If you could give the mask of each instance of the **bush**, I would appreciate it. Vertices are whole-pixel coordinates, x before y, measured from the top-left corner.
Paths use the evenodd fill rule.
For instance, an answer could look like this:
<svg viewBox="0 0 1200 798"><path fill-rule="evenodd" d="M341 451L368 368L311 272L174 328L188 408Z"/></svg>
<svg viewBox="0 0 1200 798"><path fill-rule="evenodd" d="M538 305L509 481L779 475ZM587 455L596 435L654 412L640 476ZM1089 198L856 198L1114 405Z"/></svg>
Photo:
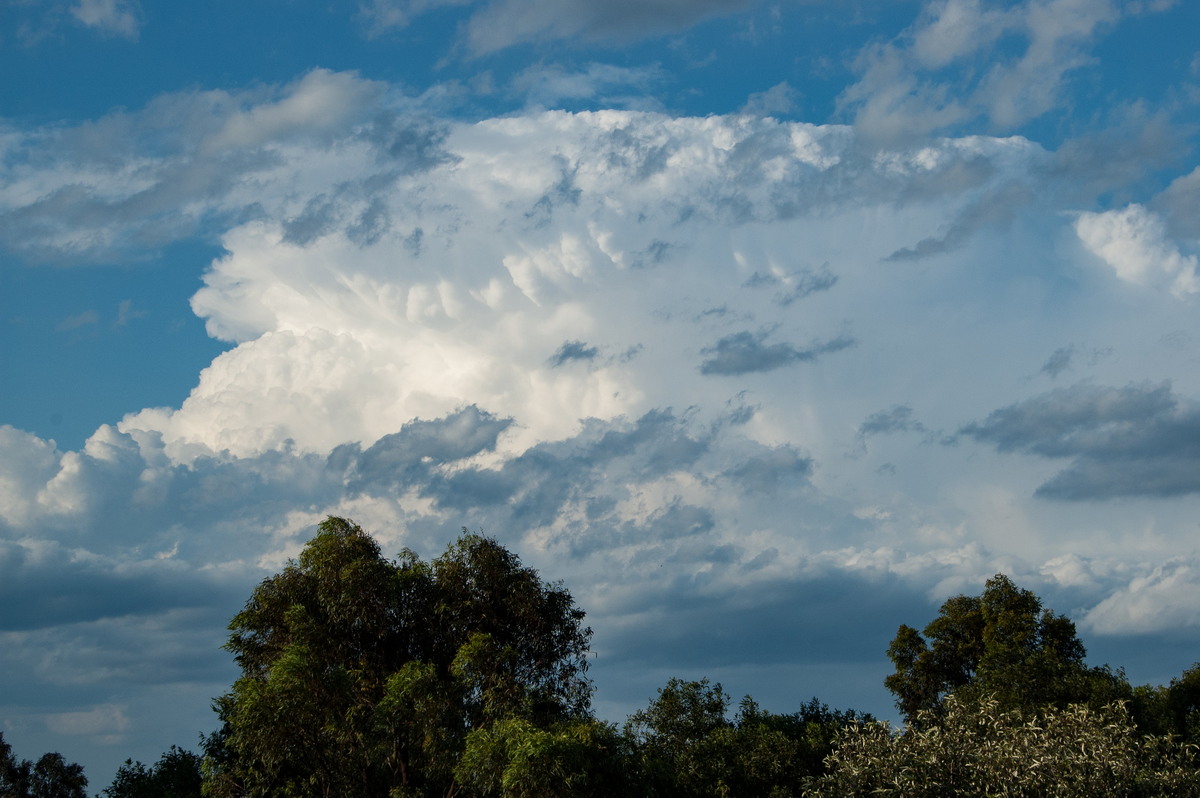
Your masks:
<svg viewBox="0 0 1200 798"><path fill-rule="evenodd" d="M830 772L810 784L807 794L817 796L873 795L911 798L961 796L1054 796L1058 798L1101 798L1111 796L1200 796L1197 748L1165 737L1140 735L1122 702L1095 709L1080 704L1031 712L1002 709L994 697L968 702L951 695L944 703L941 714L923 713L918 722L898 735L885 722L848 725L827 763Z"/></svg>

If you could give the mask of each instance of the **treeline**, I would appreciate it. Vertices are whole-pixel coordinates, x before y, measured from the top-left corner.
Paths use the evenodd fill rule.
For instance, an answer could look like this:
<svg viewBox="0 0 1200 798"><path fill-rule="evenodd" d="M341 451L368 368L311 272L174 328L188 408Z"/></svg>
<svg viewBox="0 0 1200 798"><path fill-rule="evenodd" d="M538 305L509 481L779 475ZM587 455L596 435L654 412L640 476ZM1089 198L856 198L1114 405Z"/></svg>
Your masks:
<svg viewBox="0 0 1200 798"><path fill-rule="evenodd" d="M259 585L231 624L228 644L243 675L214 703L220 725L196 754L173 747L153 766L127 761L103 794L109 798L186 798L378 796L384 798L627 796L698 798L818 796L1200 796L1200 665L1163 687L1132 687L1121 671L1087 666L1073 623L1000 574L978 596L952 597L922 631L903 625L887 652L896 669L886 682L907 722L901 732L854 710L836 711L814 699L789 715L764 711L748 695L736 706L718 683L671 679L651 702L620 726L593 717L586 659L591 633L567 589L547 582L493 539L465 533L439 557L427 562L408 551L388 561L372 538L350 521L330 517L294 563ZM79 798L86 783L78 767L57 763L79 778L57 793L31 777L41 764L18 767L5 744L0 797Z"/></svg>

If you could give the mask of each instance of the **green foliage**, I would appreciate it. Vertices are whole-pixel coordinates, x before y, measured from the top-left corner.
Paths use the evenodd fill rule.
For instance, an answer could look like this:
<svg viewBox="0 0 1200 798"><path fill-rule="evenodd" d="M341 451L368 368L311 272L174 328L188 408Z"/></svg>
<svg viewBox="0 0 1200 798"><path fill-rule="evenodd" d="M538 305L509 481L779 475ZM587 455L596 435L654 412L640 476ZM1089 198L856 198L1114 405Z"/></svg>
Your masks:
<svg viewBox="0 0 1200 798"><path fill-rule="evenodd" d="M224 727L206 746L205 794L211 796L363 796L451 794L456 790L455 766L470 732L513 717L541 726L586 718L592 685L585 677L589 632L568 591L546 582L493 539L466 534L429 564L407 551L396 561L385 560L374 540L350 520L327 518L296 561L258 586L243 610L231 621L228 646L243 671L230 692L214 702Z"/></svg>
<svg viewBox="0 0 1200 798"><path fill-rule="evenodd" d="M489 798L604 798L615 795L632 795L637 788L628 743L613 726L594 720L574 720L542 730L523 718L503 719L489 727L473 730L468 737L465 751L456 771L459 780L471 794Z"/></svg>
<svg viewBox="0 0 1200 798"><path fill-rule="evenodd" d="M147 767L142 763L128 760L119 768L111 785L101 792L105 798L201 798L201 756L173 745L153 766Z"/></svg>
<svg viewBox="0 0 1200 798"><path fill-rule="evenodd" d="M1118 700L1130 700L1133 693L1122 673L1103 668L1090 668L1084 664L1085 648L1076 635L1073 621L1042 608L1040 600L1031 591L1020 589L1001 573L987 581L982 596L956 596L943 603L939 615L920 632L903 624L887 650L896 672L885 679L885 685L897 696L897 705L910 723L939 708L949 694L995 698L1003 708L1026 708L1084 702L1096 707Z"/></svg>
<svg viewBox="0 0 1200 798"><path fill-rule="evenodd" d="M912 798L947 798L953 796L1048 796L1090 798L1129 796L1200 796L1196 748L1139 733L1123 704L1115 703L1098 709L1079 704L1061 708L1047 706L1038 711L1006 710L994 697L968 701L951 695L937 713L924 709L905 733L895 735L886 723L850 724L828 760L829 772L809 785L809 796L873 795Z"/></svg>
<svg viewBox="0 0 1200 798"><path fill-rule="evenodd" d="M0 797L5 798L86 798L85 788L87 780L80 765L66 762L60 754L55 752L43 754L35 763L28 760L18 760L13 753L11 747L0 732Z"/></svg>
<svg viewBox="0 0 1200 798"><path fill-rule="evenodd" d="M795 714L781 715L763 711L748 695L743 699L734 721L727 718L730 701L720 684L671 679L647 708L631 715L626 729L632 743L637 747L645 789L650 795L727 798L735 796L783 798L800 795L803 783L823 772L823 761L831 751L841 726L865 718L853 712L835 712L814 699Z"/></svg>

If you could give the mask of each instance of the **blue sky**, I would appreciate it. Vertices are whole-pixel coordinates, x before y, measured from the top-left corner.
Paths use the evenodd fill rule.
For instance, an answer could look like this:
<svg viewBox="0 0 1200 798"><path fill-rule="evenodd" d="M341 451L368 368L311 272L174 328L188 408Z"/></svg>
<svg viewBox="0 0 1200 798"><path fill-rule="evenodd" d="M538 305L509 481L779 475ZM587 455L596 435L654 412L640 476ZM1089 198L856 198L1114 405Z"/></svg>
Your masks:
<svg viewBox="0 0 1200 798"><path fill-rule="evenodd" d="M10 690L0 707L0 728L23 757L54 749L84 764L97 791L127 756L146 761L214 726L208 704L235 676L221 645L226 623L257 582L295 555L325 514L348 515L376 533L386 550L436 555L462 526L486 530L575 594L595 631L597 711L620 720L672 676L709 677L783 712L812 697L892 717L884 651L898 623L924 624L944 599L1003 571L1075 619L1094 662L1125 666L1134 681L1163 683L1200 658L1200 369L1200 172L1196 151L1200 101L1200 6L1187 2L1086 0L879 2L384 0L338 5L288 0L180 5L131 0L21 0L0 9L0 656Z"/></svg>

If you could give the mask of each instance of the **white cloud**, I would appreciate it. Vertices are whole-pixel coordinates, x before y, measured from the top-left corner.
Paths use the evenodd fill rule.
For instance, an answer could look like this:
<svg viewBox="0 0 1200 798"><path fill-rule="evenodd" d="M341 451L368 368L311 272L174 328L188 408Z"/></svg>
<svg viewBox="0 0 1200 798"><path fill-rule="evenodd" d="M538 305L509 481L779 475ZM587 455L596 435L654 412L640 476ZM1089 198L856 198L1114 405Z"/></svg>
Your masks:
<svg viewBox="0 0 1200 798"><path fill-rule="evenodd" d="M1125 586L1113 592L1088 612L1083 619L1084 626L1101 634L1130 634L1141 635L1200 627L1200 570L1194 560L1177 560L1155 568L1151 572L1133 579Z"/></svg>
<svg viewBox="0 0 1200 798"><path fill-rule="evenodd" d="M140 27L140 9L136 0L80 0L70 10L76 20L87 27L95 28L105 33L137 40Z"/></svg>
<svg viewBox="0 0 1200 798"><path fill-rule="evenodd" d="M298 135L316 136L343 132L354 117L378 100L382 88L380 84L362 80L352 73L336 73L317 68L284 90L284 96L277 100L257 104L246 110L236 112L225 119L220 130L203 142L201 152L218 152L228 149L251 149L268 142L277 143Z"/></svg>
<svg viewBox="0 0 1200 798"><path fill-rule="evenodd" d="M1134 284L1166 287L1175 296L1182 298L1200 291L1200 280L1197 275L1200 262L1196 255L1185 255L1168 239L1165 225L1156 214L1135 203L1121 210L1079 214L1075 223L1076 234L1087 248L1111 267L1120 279Z"/></svg>
<svg viewBox="0 0 1200 798"><path fill-rule="evenodd" d="M70 712L50 714L46 716L46 724L53 732L69 735L98 735L108 737L118 737L129 728L129 719L125 716L124 706L108 704L98 706L82 712Z"/></svg>

